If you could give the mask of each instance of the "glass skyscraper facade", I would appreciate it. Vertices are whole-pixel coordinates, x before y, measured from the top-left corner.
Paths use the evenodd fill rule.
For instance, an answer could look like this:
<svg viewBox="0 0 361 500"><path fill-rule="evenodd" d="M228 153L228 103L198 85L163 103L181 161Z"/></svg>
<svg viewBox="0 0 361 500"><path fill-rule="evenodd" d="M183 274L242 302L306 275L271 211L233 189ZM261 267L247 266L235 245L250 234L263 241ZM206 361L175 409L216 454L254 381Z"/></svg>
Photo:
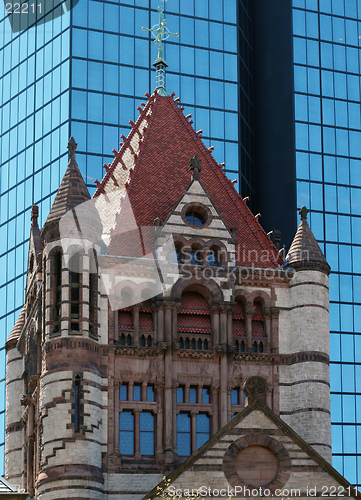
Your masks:
<svg viewBox="0 0 361 500"><path fill-rule="evenodd" d="M214 155L219 163L226 161L226 171L249 189L254 167L253 162L251 58L251 17L247 0L169 0L165 3L160 0L79 0L69 12L62 0L46 3L49 12L37 12L37 22L26 27L27 19L13 33L3 2L0 8L0 132L1 136L0 235L0 471L3 474L5 402L5 341L15 322L23 304L26 273L31 204L39 204L40 226L44 223L67 165L67 145L69 136L73 135L78 143L77 162L92 195L95 180L103 177L102 165L113 160L112 148L118 148L121 134L127 135L130 128L129 120L136 120L136 108L144 99L145 92L152 92L155 86L155 71L152 65L158 51L149 33L142 30L142 26L149 27L159 23L158 6L162 4L170 31L179 33L179 39L170 37L165 46L165 57L169 64L167 75L167 91L180 95L186 114L192 113L195 129L202 129L205 144L214 146ZM240 153L247 168L247 175L241 175L237 167ZM240 128L245 138L239 151ZM247 20L242 29L237 16ZM239 68L242 68L242 83L239 87ZM239 113L241 98L243 113Z"/></svg>
<svg viewBox="0 0 361 500"><path fill-rule="evenodd" d="M180 96L186 114L191 113L196 130L202 129L206 145L215 147L214 156L219 163L226 161L225 170L233 181L236 177L242 195L251 195L251 208L262 213L262 222L266 230L283 229L282 241L288 246L297 228L296 208L306 204L312 211L309 217L312 228L331 266L331 379L334 465L352 484L361 484L361 395L361 131L360 92L361 0L168 0L81 0L59 17L61 2L50 11L37 16L48 21L13 33L2 2L0 9L0 210L0 474L3 469L4 427L5 355L4 344L22 307L25 281L31 204L36 203L40 209L40 225L44 222L67 164L66 142L72 133L78 143L77 162L92 195L95 180L103 177L102 165L113 160L112 149L117 148L121 134L126 135L137 116L137 106L155 86L155 71L152 65L158 51L150 35L141 28L158 24L158 5L163 6L170 31L179 33L179 38L170 37L165 44L165 57L168 63L166 89Z"/></svg>
<svg viewBox="0 0 361 500"><path fill-rule="evenodd" d="M332 268L330 279L331 373L331 414L333 425L333 465L353 484L361 485L361 140L360 71L361 23L361 2L354 0L293 0L293 36L295 127L297 206L306 205L311 208L311 226Z"/></svg>

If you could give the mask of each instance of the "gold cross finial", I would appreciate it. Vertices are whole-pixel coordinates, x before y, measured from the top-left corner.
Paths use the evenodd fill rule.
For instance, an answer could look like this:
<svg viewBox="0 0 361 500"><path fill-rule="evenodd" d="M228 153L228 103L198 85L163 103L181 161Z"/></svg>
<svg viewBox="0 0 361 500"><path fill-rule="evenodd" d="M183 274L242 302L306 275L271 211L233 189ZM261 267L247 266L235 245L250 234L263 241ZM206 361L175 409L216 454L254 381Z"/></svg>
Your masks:
<svg viewBox="0 0 361 500"><path fill-rule="evenodd" d="M159 17L159 25L155 25L151 28L145 28L143 25L142 30L151 32L155 39L153 43L158 44L158 56L156 62L159 60L164 60L163 55L163 48L162 41L166 40L170 35L178 37L180 35L177 33L171 33L166 26L167 21L166 19L162 20L163 9L159 5L158 9Z"/></svg>

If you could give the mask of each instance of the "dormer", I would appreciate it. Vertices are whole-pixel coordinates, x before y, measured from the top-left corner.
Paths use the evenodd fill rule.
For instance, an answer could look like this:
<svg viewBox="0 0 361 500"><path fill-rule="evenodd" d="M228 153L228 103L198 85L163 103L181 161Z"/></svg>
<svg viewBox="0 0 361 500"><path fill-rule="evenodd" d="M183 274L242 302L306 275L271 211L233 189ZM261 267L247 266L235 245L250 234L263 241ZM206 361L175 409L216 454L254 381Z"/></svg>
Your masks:
<svg viewBox="0 0 361 500"><path fill-rule="evenodd" d="M196 266L226 267L233 264L235 255L235 240L231 231L226 224L206 190L200 178L201 162L195 154L189 161L189 169L193 172L191 181L167 218L163 225L162 230L166 233L173 233L178 262Z"/></svg>

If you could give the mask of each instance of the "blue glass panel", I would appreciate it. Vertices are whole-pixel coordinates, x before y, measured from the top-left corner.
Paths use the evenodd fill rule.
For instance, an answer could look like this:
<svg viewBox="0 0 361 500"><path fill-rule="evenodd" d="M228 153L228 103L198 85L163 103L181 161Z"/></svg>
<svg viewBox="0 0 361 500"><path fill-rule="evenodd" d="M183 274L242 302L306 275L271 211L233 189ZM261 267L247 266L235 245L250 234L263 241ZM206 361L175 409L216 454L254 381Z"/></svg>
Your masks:
<svg viewBox="0 0 361 500"><path fill-rule="evenodd" d="M134 455L134 416L131 411L122 411L119 415L119 443L120 453L126 455Z"/></svg>
<svg viewBox="0 0 361 500"><path fill-rule="evenodd" d="M340 425L333 425L332 428L332 436L333 452L336 453L342 453L342 426Z"/></svg>
<svg viewBox="0 0 361 500"><path fill-rule="evenodd" d="M294 81L295 91L298 92L307 92L307 69L304 67L295 65L294 70Z"/></svg>
<svg viewBox="0 0 361 500"><path fill-rule="evenodd" d="M203 396L203 404L209 404L210 402L210 392L209 388L203 388L202 392Z"/></svg>
<svg viewBox="0 0 361 500"><path fill-rule="evenodd" d="M141 385L136 385L136 383L133 387L133 401L141 401Z"/></svg>
<svg viewBox="0 0 361 500"><path fill-rule="evenodd" d="M123 384L123 385L120 386L120 401L127 401L128 397L128 386Z"/></svg>
<svg viewBox="0 0 361 500"><path fill-rule="evenodd" d="M302 36L306 36L306 25L305 12L301 10L295 9L293 9L293 33Z"/></svg>
<svg viewBox="0 0 361 500"><path fill-rule="evenodd" d="M147 401L150 402L154 402L155 398L154 389L154 387L149 385L147 387Z"/></svg>
<svg viewBox="0 0 361 500"><path fill-rule="evenodd" d="M189 456L191 453L191 423L189 415L181 413L177 415L177 450L179 456Z"/></svg>
<svg viewBox="0 0 361 500"><path fill-rule="evenodd" d="M151 413L147 412L140 412L140 422L139 420L140 427L140 453L143 455L154 455L154 417Z"/></svg>
<svg viewBox="0 0 361 500"><path fill-rule="evenodd" d="M239 403L239 398L238 389L233 389L231 393L231 404L236 405L240 404Z"/></svg>
<svg viewBox="0 0 361 500"><path fill-rule="evenodd" d="M178 387L177 390L177 402L179 403L183 403L184 401L184 388L182 387Z"/></svg>
<svg viewBox="0 0 361 500"><path fill-rule="evenodd" d="M196 445L197 449L203 445L203 444L209 440L210 436L210 419L207 415L203 414L198 414L196 417Z"/></svg>
<svg viewBox="0 0 361 500"><path fill-rule="evenodd" d="M189 395L190 403L197 403L197 389L191 387L190 390Z"/></svg>
<svg viewBox="0 0 361 500"><path fill-rule="evenodd" d="M331 406L332 418L332 422L342 422L342 410L341 399L341 395L332 394L331 397Z"/></svg>

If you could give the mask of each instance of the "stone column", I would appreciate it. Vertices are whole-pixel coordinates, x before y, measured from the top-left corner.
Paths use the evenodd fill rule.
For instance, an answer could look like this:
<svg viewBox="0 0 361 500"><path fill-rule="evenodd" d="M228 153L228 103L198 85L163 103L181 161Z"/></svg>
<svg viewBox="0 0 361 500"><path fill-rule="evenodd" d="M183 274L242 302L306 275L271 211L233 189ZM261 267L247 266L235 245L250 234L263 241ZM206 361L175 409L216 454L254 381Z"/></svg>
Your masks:
<svg viewBox="0 0 361 500"><path fill-rule="evenodd" d="M227 313L227 321L228 337L227 341L228 345L232 345L234 344L233 337L233 314L232 309L229 309Z"/></svg>
<svg viewBox="0 0 361 500"><path fill-rule="evenodd" d="M279 310L275 308L271 308L271 327L272 347L272 352L278 352L279 348L278 328Z"/></svg>
<svg viewBox="0 0 361 500"><path fill-rule="evenodd" d="M220 341L219 324L219 313L218 306L212 306L211 310L212 316L212 340L213 348L218 345L219 345Z"/></svg>
<svg viewBox="0 0 361 500"><path fill-rule="evenodd" d="M165 326L165 340L168 342L172 340L172 311L171 304L166 303L165 308L165 322L164 320Z"/></svg>
<svg viewBox="0 0 361 500"><path fill-rule="evenodd" d="M119 341L119 333L118 316L118 310L115 310L113 314L114 314L114 333L113 342L115 341Z"/></svg>
<svg viewBox="0 0 361 500"><path fill-rule="evenodd" d="M227 422L227 389L228 385L227 374L228 369L227 358L227 354L226 349L222 349L220 356L220 415L220 427L222 428Z"/></svg>
<svg viewBox="0 0 361 500"><path fill-rule="evenodd" d="M264 326L266 341L266 347L265 351L269 351L272 352L272 341L271 320L271 313L269 308L265 308L264 313L263 311L264 322Z"/></svg>
<svg viewBox="0 0 361 500"><path fill-rule="evenodd" d="M212 399L212 434L214 435L219 429L219 409L218 405L219 397L219 385L212 385L211 387Z"/></svg>
<svg viewBox="0 0 361 500"><path fill-rule="evenodd" d="M173 303L172 306L172 339L174 342L178 342L177 322L177 316L178 310L180 306L180 303Z"/></svg>
<svg viewBox="0 0 361 500"><path fill-rule="evenodd" d="M140 306L141 305L137 304L133 306L133 326L134 330L133 345L137 347L139 346L139 316Z"/></svg>
<svg viewBox="0 0 361 500"><path fill-rule="evenodd" d="M177 448L177 393L178 383L173 383L172 386L172 416L173 422L172 433L173 447L173 451L176 456L178 455Z"/></svg>
<svg viewBox="0 0 361 500"><path fill-rule="evenodd" d="M254 310L254 307L252 306L247 305L245 312L245 324L247 340L247 350L248 352L252 352L252 318Z"/></svg>
<svg viewBox="0 0 361 500"><path fill-rule="evenodd" d="M159 382L155 384L156 395L157 407L157 426L156 449L156 455L159 461L163 456L163 407L164 409L163 402L163 396L164 384Z"/></svg>
<svg viewBox="0 0 361 500"><path fill-rule="evenodd" d="M135 460L139 460L141 459L140 448L140 414L141 410L137 409L133 409L134 417L134 434L135 450L134 458Z"/></svg>
<svg viewBox="0 0 361 500"><path fill-rule="evenodd" d="M167 464L173 463L174 459L173 455L172 430L172 350L170 345L168 345L165 353L164 368L165 379L164 402L165 435L165 459Z"/></svg>
<svg viewBox="0 0 361 500"><path fill-rule="evenodd" d="M198 413L199 412L193 411L191 413L190 411L191 421L191 453L193 453L196 449L197 448L196 443L196 417Z"/></svg>
<svg viewBox="0 0 361 500"><path fill-rule="evenodd" d="M228 324L227 317L227 311L225 307L221 307L220 320L220 344L225 345L227 344L228 339L227 328Z"/></svg>
<svg viewBox="0 0 361 500"><path fill-rule="evenodd" d="M228 421L230 420L233 412L232 413L232 408L231 395L234 388L234 386L228 386L227 389L227 413Z"/></svg>
<svg viewBox="0 0 361 500"><path fill-rule="evenodd" d="M120 409L119 392L121 384L115 384L114 387L114 451L116 454L120 454L119 443L119 417Z"/></svg>
<svg viewBox="0 0 361 500"><path fill-rule="evenodd" d="M164 342L164 306L160 305L157 312L157 342Z"/></svg>

